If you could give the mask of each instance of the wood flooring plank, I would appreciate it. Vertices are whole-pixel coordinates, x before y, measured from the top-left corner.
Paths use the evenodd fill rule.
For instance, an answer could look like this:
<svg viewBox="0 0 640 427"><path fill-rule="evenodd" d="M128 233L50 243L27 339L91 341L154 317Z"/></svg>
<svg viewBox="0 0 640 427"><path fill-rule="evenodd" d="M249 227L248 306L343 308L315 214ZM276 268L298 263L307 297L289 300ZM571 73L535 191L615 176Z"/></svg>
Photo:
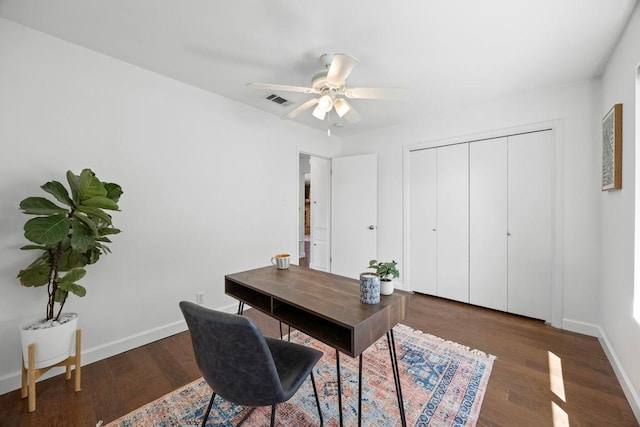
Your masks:
<svg viewBox="0 0 640 427"><path fill-rule="evenodd" d="M409 314L403 323L420 330L497 356L482 407L478 426L488 427L507 426L553 426L552 403L566 412L571 426L599 426L633 427L638 425L612 368L597 338L557 329L536 320L415 293L410 299ZM45 426L94 426L98 420L109 422L200 377L193 355L190 336L184 332L83 367L82 391L74 393L73 380L65 382L63 374L37 384L37 411L28 414L26 400L21 399L19 389L0 396L0 426L40 427ZM553 352L561 361L566 403L550 390L548 352ZM277 321L255 310L249 310L244 313L253 319L265 335L278 337L280 333Z"/></svg>

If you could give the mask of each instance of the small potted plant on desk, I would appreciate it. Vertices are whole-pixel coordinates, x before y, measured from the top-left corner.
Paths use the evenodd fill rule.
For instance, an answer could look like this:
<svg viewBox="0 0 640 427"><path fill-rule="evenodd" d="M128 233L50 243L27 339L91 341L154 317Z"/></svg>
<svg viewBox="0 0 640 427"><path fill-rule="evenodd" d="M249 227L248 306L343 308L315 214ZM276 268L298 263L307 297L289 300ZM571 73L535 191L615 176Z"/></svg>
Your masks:
<svg viewBox="0 0 640 427"><path fill-rule="evenodd" d="M85 276L85 265L96 263L102 254L110 252L107 244L111 242L109 236L121 232L112 225L112 217L104 210L119 211L117 203L123 191L118 184L101 182L90 169L84 169L79 176L68 171L66 176L71 193L58 181L47 182L40 187L60 203L55 203L44 197L28 197L20 202L20 209L26 214L35 216L24 223L24 235L32 243L20 249L39 252L34 261L18 273L20 284L26 287L42 287L46 289L47 301L45 316L22 325L20 329L23 352L22 383L22 398L29 396L29 412L35 411L35 379L54 366L67 366L67 379L70 379L70 367L74 364L76 371L76 391L80 390L80 338L77 326L78 316L74 313L63 313L62 310L70 293L83 298L87 290L77 282Z"/></svg>
<svg viewBox="0 0 640 427"><path fill-rule="evenodd" d="M390 295L394 292L393 278L399 278L399 272L397 269L397 264L395 261L387 262L383 262L375 260L370 260L368 269L369 268L375 269L380 278L380 293L383 295Z"/></svg>

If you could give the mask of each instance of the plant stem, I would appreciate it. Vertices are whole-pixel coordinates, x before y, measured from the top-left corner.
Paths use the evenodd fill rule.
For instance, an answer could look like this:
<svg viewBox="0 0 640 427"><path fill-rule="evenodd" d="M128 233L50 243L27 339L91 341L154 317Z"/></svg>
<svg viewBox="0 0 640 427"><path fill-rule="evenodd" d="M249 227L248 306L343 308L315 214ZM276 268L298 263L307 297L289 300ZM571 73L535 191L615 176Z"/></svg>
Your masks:
<svg viewBox="0 0 640 427"><path fill-rule="evenodd" d="M60 241L56 246L56 250L51 255L53 258L51 264L51 274L49 280L49 291L47 309L47 315L46 320L50 320L54 318L55 297L57 293L58 287L57 281L58 275L59 261L61 257L62 253L62 244ZM62 305L64 305L64 301L61 302L60 312L62 309ZM57 318L59 317L60 313L59 311Z"/></svg>

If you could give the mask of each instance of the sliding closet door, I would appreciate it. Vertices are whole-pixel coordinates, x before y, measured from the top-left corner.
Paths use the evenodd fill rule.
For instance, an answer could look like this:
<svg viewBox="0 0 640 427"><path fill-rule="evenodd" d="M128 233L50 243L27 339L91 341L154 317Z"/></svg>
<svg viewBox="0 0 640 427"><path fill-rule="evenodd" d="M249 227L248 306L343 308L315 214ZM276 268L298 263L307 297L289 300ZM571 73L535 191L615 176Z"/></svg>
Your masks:
<svg viewBox="0 0 640 427"><path fill-rule="evenodd" d="M507 137L483 141L472 142L469 146L469 230L470 260L469 281L470 303L507 312L507 198Z"/></svg>
<svg viewBox="0 0 640 427"><path fill-rule="evenodd" d="M437 295L442 297L469 303L469 170L468 162L469 144L459 144L437 148L437 269Z"/></svg>
<svg viewBox="0 0 640 427"><path fill-rule="evenodd" d="M508 249L508 311L540 319L551 321L552 244L553 172L553 158L552 131L544 131L508 137L508 224L509 230Z"/></svg>
<svg viewBox="0 0 640 427"><path fill-rule="evenodd" d="M437 293L436 278L437 258L436 249L436 208L437 204L436 189L437 180L436 155L436 149L426 149L410 152L409 179L410 199L409 214L409 248L410 260L408 281L413 291L434 295Z"/></svg>

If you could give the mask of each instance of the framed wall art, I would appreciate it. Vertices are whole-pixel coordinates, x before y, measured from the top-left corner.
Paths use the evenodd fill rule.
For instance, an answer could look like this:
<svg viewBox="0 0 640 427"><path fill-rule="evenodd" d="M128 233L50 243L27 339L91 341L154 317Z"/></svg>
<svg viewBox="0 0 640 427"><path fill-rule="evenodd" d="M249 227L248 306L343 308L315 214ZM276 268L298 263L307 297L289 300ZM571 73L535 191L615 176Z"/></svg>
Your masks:
<svg viewBox="0 0 640 427"><path fill-rule="evenodd" d="M602 191L618 189L622 189L622 104L615 104L602 120Z"/></svg>

